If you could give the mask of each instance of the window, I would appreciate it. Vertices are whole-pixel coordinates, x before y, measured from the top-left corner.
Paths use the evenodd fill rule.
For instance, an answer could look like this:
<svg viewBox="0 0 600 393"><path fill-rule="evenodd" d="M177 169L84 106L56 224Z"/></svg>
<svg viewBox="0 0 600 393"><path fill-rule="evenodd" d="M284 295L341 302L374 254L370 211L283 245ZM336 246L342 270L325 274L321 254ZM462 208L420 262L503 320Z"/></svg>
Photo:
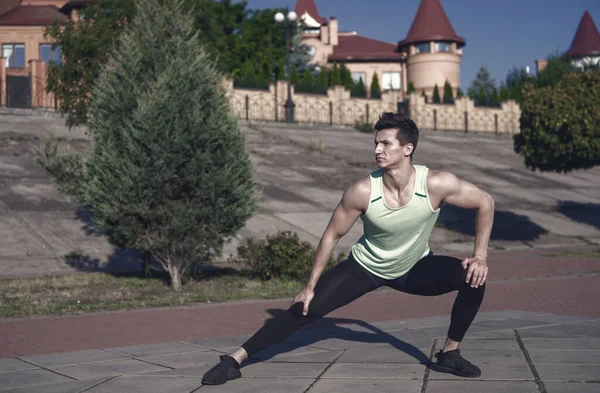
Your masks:
<svg viewBox="0 0 600 393"><path fill-rule="evenodd" d="M385 90L400 90L401 86L401 72L382 72L382 88L385 92Z"/></svg>
<svg viewBox="0 0 600 393"><path fill-rule="evenodd" d="M416 54L417 53L423 53L430 52L430 46L429 42L425 42L427 43L420 43L415 45Z"/></svg>
<svg viewBox="0 0 600 393"><path fill-rule="evenodd" d="M364 84L365 82L366 84L366 73L364 72L352 72L351 75L352 79L354 83L358 83L361 78Z"/></svg>
<svg viewBox="0 0 600 393"><path fill-rule="evenodd" d="M61 64L62 58L62 54L60 46L57 45L53 51L52 48L52 44L40 44L40 59L47 64L52 63Z"/></svg>
<svg viewBox="0 0 600 393"><path fill-rule="evenodd" d="M438 52L449 52L451 51L450 47L450 42L445 42L441 41L439 42L435 42L435 51Z"/></svg>
<svg viewBox="0 0 600 393"><path fill-rule="evenodd" d="M6 67L11 68L25 68L25 44L2 44L2 56L6 58Z"/></svg>

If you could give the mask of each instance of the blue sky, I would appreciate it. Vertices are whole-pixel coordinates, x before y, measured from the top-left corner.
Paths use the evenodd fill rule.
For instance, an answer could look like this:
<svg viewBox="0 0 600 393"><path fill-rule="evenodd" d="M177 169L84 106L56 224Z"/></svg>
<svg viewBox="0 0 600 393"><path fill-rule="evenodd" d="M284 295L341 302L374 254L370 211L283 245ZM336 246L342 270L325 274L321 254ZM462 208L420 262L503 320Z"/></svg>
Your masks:
<svg viewBox="0 0 600 393"><path fill-rule="evenodd" d="M549 54L566 51L569 47L585 10L589 11L597 27L600 27L600 0L440 0L457 34L466 39L462 62L461 84L464 89L468 87L482 64L486 64L497 83L504 80L509 70L514 66L530 66L535 73L535 60L546 58ZM315 0L320 15L328 18L334 15L339 21L341 31L355 30L363 36L392 43L396 43L406 36L421 0ZM297 0L247 0L249 9L259 8L294 7Z"/></svg>

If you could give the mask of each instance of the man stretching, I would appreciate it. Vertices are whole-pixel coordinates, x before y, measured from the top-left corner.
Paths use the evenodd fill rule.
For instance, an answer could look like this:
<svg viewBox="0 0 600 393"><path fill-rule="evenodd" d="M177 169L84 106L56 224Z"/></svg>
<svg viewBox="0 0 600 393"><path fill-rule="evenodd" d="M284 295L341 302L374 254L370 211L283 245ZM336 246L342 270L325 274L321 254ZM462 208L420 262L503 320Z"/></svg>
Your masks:
<svg viewBox="0 0 600 393"><path fill-rule="evenodd" d="M381 286L387 286L406 293L425 296L437 296L453 291L459 291L451 311L451 320L445 345L435 356L437 361L429 366L434 370L469 377L481 376L480 369L462 357L458 348L482 303L488 271L486 259L494 214L494 202L491 196L474 185L458 178L450 172L429 170L426 166L412 164L412 158L418 142L418 129L413 121L398 114L383 113L375 126L375 157L379 169L348 187L334 212L316 250L311 275L303 289L298 293L287 311L270 320L241 347L230 355L220 356L221 361L204 375L202 384L223 384L229 380L241 377L239 366L245 359L272 344L280 343L300 327L316 320ZM428 240L443 203L463 208L477 209L475 242L473 256L462 260L447 256L434 255L430 250ZM364 234L352 248L349 257L335 266L320 277L338 241L348 232L360 216L364 224Z"/></svg>

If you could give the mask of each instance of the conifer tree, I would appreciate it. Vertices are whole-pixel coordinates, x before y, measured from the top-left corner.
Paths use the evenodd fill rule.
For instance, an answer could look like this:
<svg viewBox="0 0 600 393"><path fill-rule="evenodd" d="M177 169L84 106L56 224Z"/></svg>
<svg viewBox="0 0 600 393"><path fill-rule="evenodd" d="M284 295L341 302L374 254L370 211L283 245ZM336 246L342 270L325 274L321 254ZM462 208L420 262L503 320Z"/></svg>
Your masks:
<svg viewBox="0 0 600 393"><path fill-rule="evenodd" d="M358 82L354 86L351 92L351 96L353 97L362 98L366 98L367 96L367 90L362 78L360 78Z"/></svg>
<svg viewBox="0 0 600 393"><path fill-rule="evenodd" d="M407 93L409 94L416 91L416 90L412 81L411 80L408 84Z"/></svg>
<svg viewBox="0 0 600 393"><path fill-rule="evenodd" d="M128 34L124 35L108 59L93 90L94 99L89 110L89 130L94 142L79 170L79 200L90 209L93 219L116 244L151 254L170 273L172 289L180 292L182 275L196 262L205 262L221 252L224 240L236 233L250 216L255 206L254 188L251 163L244 147L244 140L221 83L222 79L213 60L199 42L194 31L192 18L182 12L181 1L166 4L160 0L136 0L136 14Z"/></svg>
<svg viewBox="0 0 600 393"><path fill-rule="evenodd" d="M479 88L479 91L476 99L475 104L479 106L487 106L489 102L489 101L483 86Z"/></svg>
<svg viewBox="0 0 600 393"><path fill-rule="evenodd" d="M370 88L370 94L371 98L373 98L377 99L381 98L381 89L379 84L379 80L377 74L378 73L374 73L372 80L372 82Z"/></svg>
<svg viewBox="0 0 600 393"><path fill-rule="evenodd" d="M298 86L300 83L300 78L299 76L295 65L292 65L290 73L290 83L295 86Z"/></svg>
<svg viewBox="0 0 600 393"><path fill-rule="evenodd" d="M453 104L454 100L452 88L449 82L446 79L444 86L443 103L448 104Z"/></svg>
<svg viewBox="0 0 600 393"><path fill-rule="evenodd" d="M460 87L458 87L457 90L456 98L460 98L464 96L464 95Z"/></svg>
<svg viewBox="0 0 600 393"><path fill-rule="evenodd" d="M437 104L441 103L441 102L438 85L436 84L434 86L432 102L435 104Z"/></svg>
<svg viewBox="0 0 600 393"><path fill-rule="evenodd" d="M500 101L497 89L494 87L491 92L491 94L489 100L489 106L491 106L495 107L500 105Z"/></svg>
<svg viewBox="0 0 600 393"><path fill-rule="evenodd" d="M322 67L317 80L317 86L321 93L322 93L326 92L329 86L329 78L330 70L327 68Z"/></svg>
<svg viewBox="0 0 600 393"><path fill-rule="evenodd" d="M300 91L308 93L310 93L314 92L314 85L312 76L312 72L310 70L306 69L303 75L302 81L300 83Z"/></svg>
<svg viewBox="0 0 600 393"><path fill-rule="evenodd" d="M332 69L331 76L330 86L340 86L342 85L341 72L336 62L334 65Z"/></svg>

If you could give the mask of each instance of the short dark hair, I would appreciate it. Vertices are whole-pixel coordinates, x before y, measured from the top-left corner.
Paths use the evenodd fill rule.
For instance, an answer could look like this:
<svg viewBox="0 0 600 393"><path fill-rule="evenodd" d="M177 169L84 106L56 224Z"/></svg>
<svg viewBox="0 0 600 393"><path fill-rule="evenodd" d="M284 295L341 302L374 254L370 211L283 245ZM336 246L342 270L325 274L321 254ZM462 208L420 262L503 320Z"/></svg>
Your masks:
<svg viewBox="0 0 600 393"><path fill-rule="evenodd" d="M414 147L411 155L411 159L417 146L419 135L419 131L415 123L410 118L405 118L402 114L389 112L384 112L380 117L374 127L376 131L379 131L387 129L397 129L396 136L402 146L412 142Z"/></svg>

